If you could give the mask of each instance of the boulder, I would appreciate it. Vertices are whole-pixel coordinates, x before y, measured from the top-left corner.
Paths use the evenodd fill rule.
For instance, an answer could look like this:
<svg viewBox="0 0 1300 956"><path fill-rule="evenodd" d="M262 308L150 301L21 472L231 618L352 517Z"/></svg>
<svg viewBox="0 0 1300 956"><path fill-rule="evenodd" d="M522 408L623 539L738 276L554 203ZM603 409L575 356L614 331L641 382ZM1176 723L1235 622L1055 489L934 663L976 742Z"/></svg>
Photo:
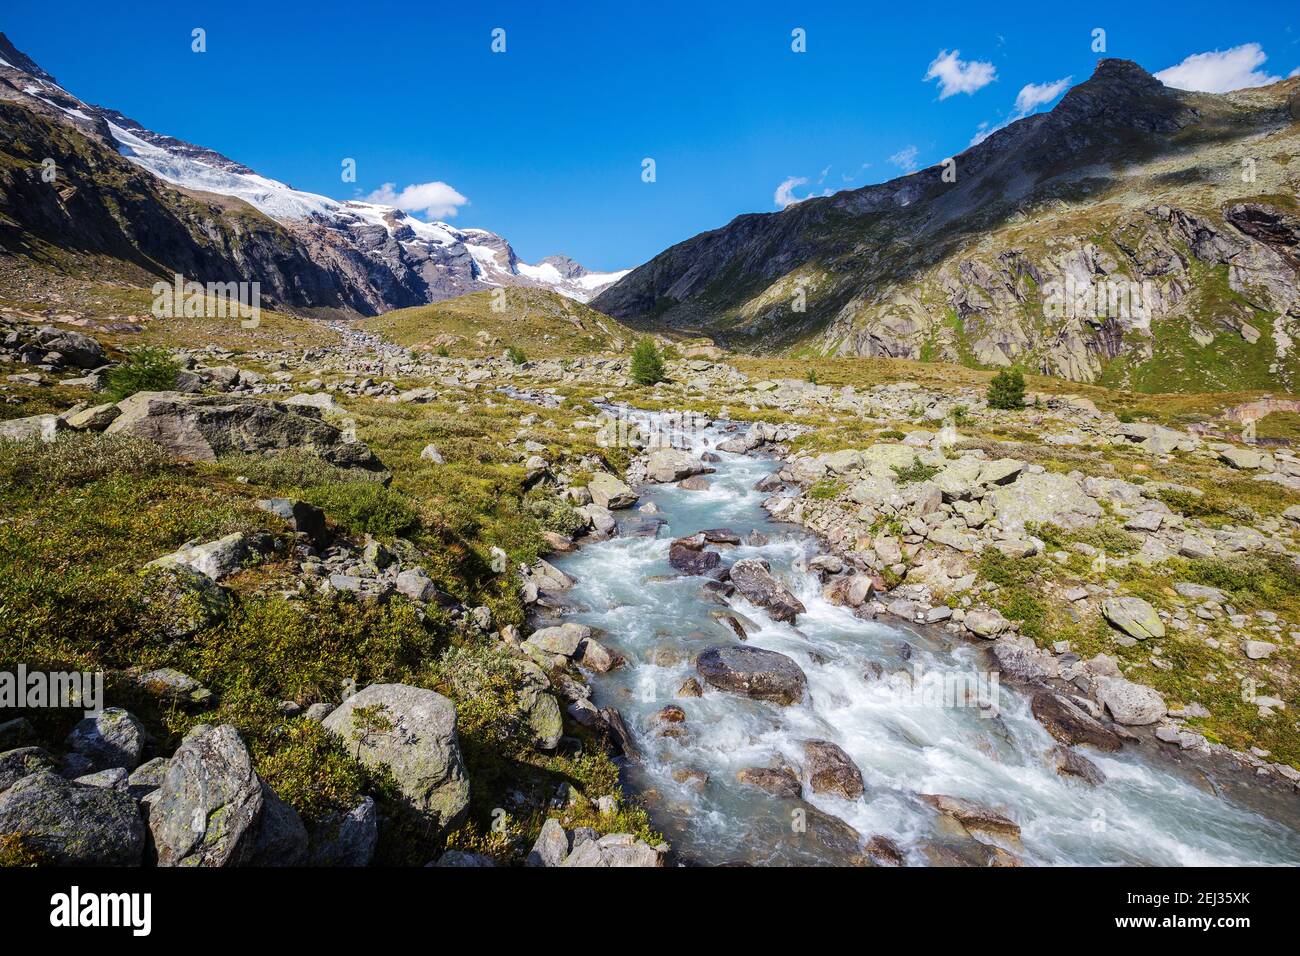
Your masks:
<svg viewBox="0 0 1300 956"><path fill-rule="evenodd" d="M254 853L258 828L264 805L263 787L253 770L250 756L237 730L231 725L214 726L202 724L191 729L172 758L149 814L149 825L157 851L158 866L222 866L246 864Z"/></svg>
<svg viewBox="0 0 1300 956"><path fill-rule="evenodd" d="M34 416L0 421L0 440L21 441L39 440L45 442L54 442L57 433L65 427L64 421L51 413Z"/></svg>
<svg viewBox="0 0 1300 956"><path fill-rule="evenodd" d="M1165 627L1154 608L1143 599L1131 596L1110 598L1103 602L1101 610L1104 617L1115 628L1139 640L1163 637L1165 633Z"/></svg>
<svg viewBox="0 0 1300 956"><path fill-rule="evenodd" d="M57 765L49 753L36 745L12 749L0 754L0 792L4 791L23 778L42 770L55 772Z"/></svg>
<svg viewBox="0 0 1300 956"><path fill-rule="evenodd" d="M1034 695L1031 701L1031 712L1054 739L1065 745L1087 745L1106 752L1114 752L1122 749L1122 739L1065 696L1048 691L1044 691Z"/></svg>
<svg viewBox="0 0 1300 956"><path fill-rule="evenodd" d="M215 581L219 581L240 570L250 554L246 536L238 531L216 540L184 548L151 561L145 567L146 571L183 565L205 575Z"/></svg>
<svg viewBox="0 0 1300 956"><path fill-rule="evenodd" d="M315 827L310 835L308 852L310 865L336 867L366 867L372 861L378 840L378 812L374 800L367 796L349 811L330 814Z"/></svg>
<svg viewBox="0 0 1300 956"><path fill-rule="evenodd" d="M844 750L832 742L824 740L809 740L804 743L805 771L810 789L815 793L833 793L850 800L854 800L863 795L864 785L861 772Z"/></svg>
<svg viewBox="0 0 1300 956"><path fill-rule="evenodd" d="M108 363L108 356L97 340L84 333L48 326L37 329L33 342L44 351L58 353L62 358L62 365L85 370L97 369Z"/></svg>
<svg viewBox="0 0 1300 956"><path fill-rule="evenodd" d="M1005 529L1019 528L1030 522L1041 523L1053 523L1068 529L1091 527L1103 513L1099 504L1084 492L1078 483L1068 476L1054 473L1023 474L1012 485L996 487L985 497L985 501Z"/></svg>
<svg viewBox="0 0 1300 956"><path fill-rule="evenodd" d="M718 568L721 563L721 556L716 552L703 548L703 538L698 535L691 539L680 539L670 544L668 559L671 568L687 575L704 575Z"/></svg>
<svg viewBox="0 0 1300 956"><path fill-rule="evenodd" d="M134 798L122 790L84 785L69 781L49 770L39 770L14 783L0 795L0 834L15 837L41 859L60 866L134 866L142 864L145 845L145 827Z"/></svg>
<svg viewBox="0 0 1300 956"><path fill-rule="evenodd" d="M166 637L176 639L187 637L222 620L229 612L232 605L230 594L210 577L184 564L154 565L142 569L142 574L147 575L154 594L147 599L160 610L160 625Z"/></svg>
<svg viewBox="0 0 1300 956"><path fill-rule="evenodd" d="M347 699L323 721L324 727L342 738L349 750L368 766L388 766L399 790L414 809L444 832L455 827L463 817L469 803L469 787L456 732L456 711L450 700L430 690L399 684L374 684Z"/></svg>
<svg viewBox="0 0 1300 956"><path fill-rule="evenodd" d="M1096 680L1096 697L1107 709L1117 723L1128 725L1148 725L1156 722L1166 715L1167 709L1164 699L1156 690L1147 686L1133 683L1120 677L1103 677Z"/></svg>
<svg viewBox="0 0 1300 956"><path fill-rule="evenodd" d="M324 512L319 508L308 503L287 498L272 498L257 501L258 507L283 519L293 531L304 534L317 546L324 545L327 540L326 521Z"/></svg>
<svg viewBox="0 0 1300 956"><path fill-rule="evenodd" d="M670 448L656 449L650 454L647 464L647 474L650 480L661 483L671 483L708 470L704 463L687 452Z"/></svg>
<svg viewBox="0 0 1300 956"><path fill-rule="evenodd" d="M804 613L807 609L792 593L789 589L771 574L770 566L765 559L748 558L738 561L730 568L730 581L743 596L752 603L765 609L774 620L794 623L797 613Z"/></svg>
<svg viewBox="0 0 1300 956"><path fill-rule="evenodd" d="M95 769L119 767L130 771L139 764L144 748L146 736L144 728L132 714L120 708L107 708L99 713L83 719L74 727L66 742L69 749L86 757Z"/></svg>
<svg viewBox="0 0 1300 956"><path fill-rule="evenodd" d="M69 428L79 431L104 431L121 413L115 404L107 403L83 409L67 416L64 420Z"/></svg>
<svg viewBox="0 0 1300 956"><path fill-rule="evenodd" d="M212 700L212 692L190 676L173 668L159 668L140 675L136 680L137 685L155 697L177 704L201 706Z"/></svg>
<svg viewBox="0 0 1300 956"><path fill-rule="evenodd" d="M543 825L540 833L526 859L526 867L550 867L561 866L571 849L569 836L559 821L549 817Z"/></svg>
<svg viewBox="0 0 1300 956"><path fill-rule="evenodd" d="M263 810L249 863L254 866L273 867L288 867L301 866L307 861L308 847L308 833L298 812L280 799L267 784L262 783Z"/></svg>
<svg viewBox="0 0 1300 956"><path fill-rule="evenodd" d="M711 648L700 654L696 660L696 670L709 684L718 689L786 706L800 702L803 698L807 681L803 672L792 659L776 652L750 647L721 646Z"/></svg>
<svg viewBox="0 0 1300 956"><path fill-rule="evenodd" d="M1009 623L1001 613L994 609L984 608L978 608L967 612L963 622L967 629L978 636L990 639L995 638L1002 633L1009 627Z"/></svg>
<svg viewBox="0 0 1300 956"><path fill-rule="evenodd" d="M568 622L564 624L538 629L524 642L546 653L572 657L576 655L580 646L593 634L592 627L572 622Z"/></svg>
<svg viewBox="0 0 1300 956"><path fill-rule="evenodd" d="M1082 755L1065 746L1056 746L1051 752L1050 756L1059 775L1075 777L1082 780L1089 785L1096 786L1105 782L1106 777L1102 770L1094 763Z"/></svg>
<svg viewBox="0 0 1300 956"><path fill-rule="evenodd" d="M174 392L139 392L119 403L120 416L107 428L107 433L126 434L156 441L178 458L199 461L213 461L223 454L294 450L315 455L339 467L374 474L383 473L384 466L363 443L347 441L340 429L323 421L319 410L254 399L225 396L195 396Z"/></svg>
<svg viewBox="0 0 1300 956"><path fill-rule="evenodd" d="M639 496L624 482L615 476L604 472L595 475L586 485L592 500L597 506L610 510L617 510L629 508L639 500Z"/></svg>
<svg viewBox="0 0 1300 956"><path fill-rule="evenodd" d="M758 767L744 768L737 773L737 778L740 783L761 789L775 796L786 798L799 798L802 794L802 786L798 776L793 769L785 766L776 767Z"/></svg>

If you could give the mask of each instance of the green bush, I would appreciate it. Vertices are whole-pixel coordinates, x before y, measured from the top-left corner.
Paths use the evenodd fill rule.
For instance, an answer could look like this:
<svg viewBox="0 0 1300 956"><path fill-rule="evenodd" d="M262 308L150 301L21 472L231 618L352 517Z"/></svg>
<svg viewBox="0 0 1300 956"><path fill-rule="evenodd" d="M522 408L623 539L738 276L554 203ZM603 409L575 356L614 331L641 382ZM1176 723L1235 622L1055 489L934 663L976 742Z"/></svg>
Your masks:
<svg viewBox="0 0 1300 956"><path fill-rule="evenodd" d="M419 516L414 506L407 497L376 482L361 481L317 485L306 489L301 496L304 500L321 508L336 522L353 531L389 537L404 533L419 524Z"/></svg>
<svg viewBox="0 0 1300 956"><path fill-rule="evenodd" d="M640 338L634 347L631 356L631 376L636 383L645 386L652 385L665 380L666 372L663 359L653 340L649 336Z"/></svg>
<svg viewBox="0 0 1300 956"><path fill-rule="evenodd" d="M990 383L987 394L987 402L990 408L999 409L1018 409L1023 407L1025 394L1025 384L1022 372L1018 369L1004 369L995 375Z"/></svg>
<svg viewBox="0 0 1300 956"><path fill-rule="evenodd" d="M514 365L521 365L527 362L527 357L523 350L517 346L511 345L506 350L506 356Z"/></svg>
<svg viewBox="0 0 1300 956"><path fill-rule="evenodd" d="M144 347L131 352L126 361L112 370L107 377L106 391L112 402L118 402L140 391L164 391L174 389L180 369L165 349Z"/></svg>
<svg viewBox="0 0 1300 956"><path fill-rule="evenodd" d="M897 481L902 484L926 482L940 472L941 467L928 465L916 460L912 465L902 468L896 466L892 468L897 477Z"/></svg>

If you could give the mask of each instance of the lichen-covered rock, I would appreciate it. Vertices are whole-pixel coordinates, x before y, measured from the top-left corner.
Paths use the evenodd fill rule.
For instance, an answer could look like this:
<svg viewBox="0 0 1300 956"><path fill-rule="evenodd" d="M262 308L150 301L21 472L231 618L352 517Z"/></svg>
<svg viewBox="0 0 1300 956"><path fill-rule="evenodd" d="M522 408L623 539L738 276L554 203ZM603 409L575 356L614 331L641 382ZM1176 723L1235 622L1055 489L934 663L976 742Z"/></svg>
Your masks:
<svg viewBox="0 0 1300 956"><path fill-rule="evenodd" d="M806 612L806 608L787 587L773 576L767 560L756 558L747 558L736 562L731 566L729 578L739 593L752 603L767 610L770 616L775 620L792 623L796 620L797 614Z"/></svg>
<svg viewBox="0 0 1300 956"><path fill-rule="evenodd" d="M1148 725L1156 722L1166 715L1167 708L1163 697L1151 687L1134 683L1119 677L1103 677L1096 681L1096 697L1107 709L1117 723L1128 725Z"/></svg>
<svg viewBox="0 0 1300 956"><path fill-rule="evenodd" d="M107 708L99 713L81 720L69 735L66 742L70 749L88 758L96 770L118 767L131 771L139 764L147 736L144 728L132 714L120 708Z"/></svg>
<svg viewBox="0 0 1300 956"><path fill-rule="evenodd" d="M247 863L254 853L257 830L264 804L262 784L252 769L251 757L234 726L201 724L192 729L174 754L149 815L149 824L157 850L159 866L227 866Z"/></svg>
<svg viewBox="0 0 1300 956"><path fill-rule="evenodd" d="M1117 629L1139 640L1163 637L1165 633L1165 627L1155 609L1143 599L1131 596L1123 596L1109 599L1102 603L1102 613L1108 622Z"/></svg>
<svg viewBox="0 0 1300 956"><path fill-rule="evenodd" d="M133 866L142 863L145 844L145 828L134 798L119 790L75 783L47 770L41 770L16 782L0 795L0 835L14 836L41 858L62 866Z"/></svg>
<svg viewBox="0 0 1300 956"><path fill-rule="evenodd" d="M593 502L599 507L611 510L616 510L628 508L635 504L639 497L628 485L613 475L604 472L595 474L587 486Z"/></svg>
<svg viewBox="0 0 1300 956"><path fill-rule="evenodd" d="M469 804L469 788L456 731L456 711L451 701L433 691L402 684L373 684L346 700L324 720L323 726L343 739L346 747L368 766L388 766L398 788L414 810L426 817L439 832L449 830L460 822Z"/></svg>
<svg viewBox="0 0 1300 956"><path fill-rule="evenodd" d="M313 829L309 842L309 861L312 866L363 867L371 864L378 841L378 812L373 798L365 797L348 812L331 814Z"/></svg>

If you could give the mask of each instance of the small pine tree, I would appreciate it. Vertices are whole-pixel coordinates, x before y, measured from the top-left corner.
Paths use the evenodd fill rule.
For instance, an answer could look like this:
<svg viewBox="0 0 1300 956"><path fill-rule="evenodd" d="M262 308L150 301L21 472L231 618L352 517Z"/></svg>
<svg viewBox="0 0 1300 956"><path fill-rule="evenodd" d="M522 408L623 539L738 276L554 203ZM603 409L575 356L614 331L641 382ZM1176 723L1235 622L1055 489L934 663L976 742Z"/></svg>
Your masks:
<svg viewBox="0 0 1300 956"><path fill-rule="evenodd" d="M631 356L631 375L634 381L641 385L651 385L663 381L666 375L663 358L650 337L643 337L636 343Z"/></svg>
<svg viewBox="0 0 1300 956"><path fill-rule="evenodd" d="M514 365L521 365L527 363L527 356L521 348L511 345L506 350L506 356Z"/></svg>
<svg viewBox="0 0 1300 956"><path fill-rule="evenodd" d="M1018 369L1004 369L995 375L990 383L987 395L987 402L990 408L999 409L1018 409L1023 407L1025 392L1025 384L1022 372Z"/></svg>
<svg viewBox="0 0 1300 956"><path fill-rule="evenodd" d="M145 347L132 351L126 361L114 368L107 376L106 391L115 403L141 391L163 391L175 389L180 369L165 349Z"/></svg>

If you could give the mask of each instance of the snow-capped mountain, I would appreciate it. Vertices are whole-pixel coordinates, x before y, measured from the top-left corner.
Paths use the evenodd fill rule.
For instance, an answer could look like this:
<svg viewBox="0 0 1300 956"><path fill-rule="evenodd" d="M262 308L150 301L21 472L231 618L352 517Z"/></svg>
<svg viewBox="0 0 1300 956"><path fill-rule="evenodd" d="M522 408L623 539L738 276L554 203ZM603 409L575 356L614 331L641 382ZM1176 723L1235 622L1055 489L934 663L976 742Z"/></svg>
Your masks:
<svg viewBox="0 0 1300 956"><path fill-rule="evenodd" d="M336 296L339 302L287 302L291 305L339 305L367 313L431 302L493 287L520 286L547 288L584 303L627 273L593 273L567 257L553 255L532 266L519 260L506 238L486 230L457 228L444 222L425 222L396 207L356 200L340 200L300 190L265 176L214 151L151 131L116 111L88 104L72 95L0 33L0 100L10 100L43 116L74 127L84 135L112 149L137 166L184 193L232 197L245 202L286 229L302 245L305 256L356 287Z"/></svg>

